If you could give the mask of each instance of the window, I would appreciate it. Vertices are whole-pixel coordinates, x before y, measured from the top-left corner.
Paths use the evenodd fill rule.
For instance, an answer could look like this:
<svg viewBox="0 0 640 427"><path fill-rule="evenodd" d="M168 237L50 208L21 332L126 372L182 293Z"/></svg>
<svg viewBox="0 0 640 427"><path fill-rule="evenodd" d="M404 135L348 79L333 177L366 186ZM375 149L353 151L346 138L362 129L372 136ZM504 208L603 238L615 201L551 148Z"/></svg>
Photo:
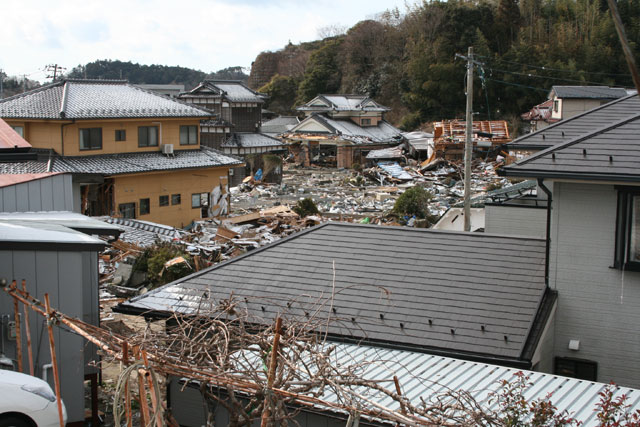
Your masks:
<svg viewBox="0 0 640 427"><path fill-rule="evenodd" d="M640 271L640 188L618 187L618 202L616 228L614 267L626 270Z"/></svg>
<svg viewBox="0 0 640 427"><path fill-rule="evenodd" d="M182 125L184 126L180 126L180 145L197 145L198 141L197 135L198 127L194 125L188 126Z"/></svg>
<svg viewBox="0 0 640 427"><path fill-rule="evenodd" d="M126 141L126 130L115 130L115 141Z"/></svg>
<svg viewBox="0 0 640 427"><path fill-rule="evenodd" d="M79 140L80 150L97 150L102 149L102 128L86 128L84 129L79 129Z"/></svg>
<svg viewBox="0 0 640 427"><path fill-rule="evenodd" d="M125 203L119 205L118 209L122 217L122 218L133 219L135 218L135 203Z"/></svg>
<svg viewBox="0 0 640 427"><path fill-rule="evenodd" d="M371 125L371 119L367 118L363 118L362 120L361 118L361 125Z"/></svg>
<svg viewBox="0 0 640 427"><path fill-rule="evenodd" d="M557 100L556 99L553 103L553 108L554 112L558 112L559 110L559 101Z"/></svg>
<svg viewBox="0 0 640 427"><path fill-rule="evenodd" d="M167 195L163 195L159 196L159 206L163 207L164 206L169 206L169 196Z"/></svg>
<svg viewBox="0 0 640 427"><path fill-rule="evenodd" d="M209 195L208 193L195 193L197 194L192 194L192 208L195 208L208 207Z"/></svg>
<svg viewBox="0 0 640 427"><path fill-rule="evenodd" d="M17 133L22 137L24 138L24 126L11 126L13 130Z"/></svg>
<svg viewBox="0 0 640 427"><path fill-rule="evenodd" d="M140 199L140 215L150 214L150 199L148 198L144 198L146 199Z"/></svg>
<svg viewBox="0 0 640 427"><path fill-rule="evenodd" d="M181 204L181 194L174 194L172 195L171 196L171 204L173 205L177 205Z"/></svg>
<svg viewBox="0 0 640 427"><path fill-rule="evenodd" d="M581 359L560 357L556 357L555 360L554 374L590 381L597 381L597 362Z"/></svg>
<svg viewBox="0 0 640 427"><path fill-rule="evenodd" d="M138 128L138 147L147 147L158 146L159 142L158 133L158 126L142 126Z"/></svg>

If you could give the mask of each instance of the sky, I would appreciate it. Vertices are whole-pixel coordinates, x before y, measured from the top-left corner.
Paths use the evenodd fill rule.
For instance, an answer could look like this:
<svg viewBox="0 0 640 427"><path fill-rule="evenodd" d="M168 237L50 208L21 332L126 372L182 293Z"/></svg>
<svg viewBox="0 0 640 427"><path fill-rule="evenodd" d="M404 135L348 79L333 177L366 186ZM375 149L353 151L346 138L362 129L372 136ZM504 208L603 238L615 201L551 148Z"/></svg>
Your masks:
<svg viewBox="0 0 640 427"><path fill-rule="evenodd" d="M38 0L2 0L3 23L0 27L0 69L10 76L16 75L43 82L47 74L43 70L48 64L58 64L70 71L73 67L100 59L129 61L145 64L177 65L210 72L233 66L249 67L259 52L280 50L289 42L296 43L318 39L318 30L335 25L348 28L361 20L374 18L379 13L397 6L401 12L405 9L404 0L137 0L122 1L118 0L59 0L54 2Z"/></svg>

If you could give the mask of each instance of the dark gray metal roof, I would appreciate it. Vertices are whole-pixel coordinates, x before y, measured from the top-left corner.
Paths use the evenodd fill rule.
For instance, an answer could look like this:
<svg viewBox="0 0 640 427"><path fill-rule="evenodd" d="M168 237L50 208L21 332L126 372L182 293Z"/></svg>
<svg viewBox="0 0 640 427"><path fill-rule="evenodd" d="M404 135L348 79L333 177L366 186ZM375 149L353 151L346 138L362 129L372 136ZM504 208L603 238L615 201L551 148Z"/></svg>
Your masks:
<svg viewBox="0 0 640 427"><path fill-rule="evenodd" d="M547 148L557 144L564 143L578 137L587 135L605 126L640 113L640 98L636 95L630 95L611 102L573 117L561 121L536 132L525 135L505 145L511 149L534 149L538 150Z"/></svg>
<svg viewBox="0 0 640 427"><path fill-rule="evenodd" d="M634 116L603 127L586 135L549 148L522 160L502 168L499 173L505 176L578 179L608 181L635 182L640 182L640 112L636 111Z"/></svg>
<svg viewBox="0 0 640 427"><path fill-rule="evenodd" d="M8 98L0 100L0 117L5 118L38 119L86 119L180 117L200 118L211 117L212 113L200 108L182 103L170 98L129 84L125 81L101 80L63 80L46 86Z"/></svg>
<svg viewBox="0 0 640 427"><path fill-rule="evenodd" d="M521 358L545 291L545 243L543 239L520 238L471 233L445 232L410 228L327 223L157 289L120 305L118 310L125 312L193 313L232 295L246 304L256 323L272 323L277 313L303 319L307 313L317 313L323 319L335 310L329 333L341 339L364 339L373 343L453 354L482 355L489 358L513 360Z"/></svg>
<svg viewBox="0 0 640 427"><path fill-rule="evenodd" d="M616 88L605 86L563 86L560 85L552 87L552 92L554 92L558 98L597 99L615 99L626 96L629 93L623 88Z"/></svg>
<svg viewBox="0 0 640 427"><path fill-rule="evenodd" d="M0 162L0 173L28 173L51 172L62 172L107 175L113 175L154 171L172 170L196 168L206 168L241 164L242 161L233 157L207 147L202 147L196 150L175 150L173 156L167 156L159 152L124 153L86 156L62 156L54 155L49 159L45 157L35 160L20 162Z"/></svg>
<svg viewBox="0 0 640 427"><path fill-rule="evenodd" d="M277 147L284 146L283 141L262 133L233 133L222 145L222 147L229 148L240 148L263 147Z"/></svg>

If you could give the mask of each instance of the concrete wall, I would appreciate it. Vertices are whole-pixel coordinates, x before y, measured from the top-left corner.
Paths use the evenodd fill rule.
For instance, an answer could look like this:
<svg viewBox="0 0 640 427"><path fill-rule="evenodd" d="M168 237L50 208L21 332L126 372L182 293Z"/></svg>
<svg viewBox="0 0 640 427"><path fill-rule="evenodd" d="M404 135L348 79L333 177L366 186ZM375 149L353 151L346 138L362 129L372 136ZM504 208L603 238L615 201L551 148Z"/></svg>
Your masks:
<svg viewBox="0 0 640 427"><path fill-rule="evenodd" d="M18 250L0 250L0 278L5 278L9 281L26 279L27 291L43 301L45 292L49 294L52 306L65 314L83 319L97 325L99 321L98 298L98 267L97 252L91 251ZM69 422L84 421L84 375L97 372L95 368L86 366L89 361L98 361L94 346L85 344L84 339L60 327L55 327L54 332L57 357L61 381L61 392L68 414ZM43 377L43 365L51 362L45 318L30 311L30 327L36 376ZM16 360L15 340L9 340L6 327L7 320L14 320L13 299L0 290L0 315L2 319L2 339L6 356ZM20 303L22 332L23 364L25 373L29 373L23 308ZM53 389L53 375L51 369L46 369L47 378Z"/></svg>
<svg viewBox="0 0 640 427"><path fill-rule="evenodd" d="M640 272L621 271L612 267L614 256L617 193L612 185L595 185L555 182L554 187L550 276L550 286L558 291L558 307L556 312L554 356L579 358L596 361L598 365L598 381L603 382L613 381L622 386L640 388L640 364L637 359L640 352ZM568 350L569 340L580 340L580 351Z"/></svg>
<svg viewBox="0 0 640 427"><path fill-rule="evenodd" d="M197 193L209 193L222 182L227 183L228 167L221 167L208 169L186 170L118 176L114 177L114 193L115 207L117 211L119 205L125 203L136 203L136 218L177 227L183 227L195 220L202 219L201 208L192 208L191 195ZM139 206L140 199L150 198L150 214L140 215ZM181 194L181 204L171 205L171 198L173 194ZM159 196L169 196L169 206L159 206Z"/></svg>
<svg viewBox="0 0 640 427"><path fill-rule="evenodd" d="M62 175L57 175L0 188L0 212L26 212L49 211L77 211L79 203L73 196L72 177L69 173Z"/></svg>
<svg viewBox="0 0 640 427"><path fill-rule="evenodd" d="M546 238L546 208L541 208L501 205L485 205L485 233L521 236L528 236L542 238Z"/></svg>
<svg viewBox="0 0 640 427"><path fill-rule="evenodd" d="M64 138L64 150L61 144L61 123L52 124L45 122L29 122L10 120L6 121L11 125L20 125L25 126L25 138L34 148L53 149L59 154L69 156L106 154L150 151L155 153L161 149L160 144L174 144L174 150L187 149L196 149L200 145L180 145L180 136L179 131L181 125L194 125L199 127L200 120L196 119L150 119L142 120L122 119L112 120L86 120L65 124L62 130L62 134ZM102 149L81 151L79 147L79 129L102 127ZM151 147L138 147L138 130L139 126L158 126L160 133L159 145ZM126 141L115 141L115 130L126 130Z"/></svg>

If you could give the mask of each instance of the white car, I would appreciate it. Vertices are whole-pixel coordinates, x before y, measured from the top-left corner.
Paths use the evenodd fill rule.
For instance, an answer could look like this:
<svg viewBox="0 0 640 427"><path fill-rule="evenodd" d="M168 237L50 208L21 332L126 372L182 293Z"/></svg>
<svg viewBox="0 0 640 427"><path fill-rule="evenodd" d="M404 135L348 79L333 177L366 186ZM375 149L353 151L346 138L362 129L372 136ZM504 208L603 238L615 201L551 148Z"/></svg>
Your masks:
<svg viewBox="0 0 640 427"><path fill-rule="evenodd" d="M48 383L36 377L8 370L0 370L0 427L59 427L60 425L55 393L52 390ZM65 425L67 420L66 410L63 403L63 414Z"/></svg>

